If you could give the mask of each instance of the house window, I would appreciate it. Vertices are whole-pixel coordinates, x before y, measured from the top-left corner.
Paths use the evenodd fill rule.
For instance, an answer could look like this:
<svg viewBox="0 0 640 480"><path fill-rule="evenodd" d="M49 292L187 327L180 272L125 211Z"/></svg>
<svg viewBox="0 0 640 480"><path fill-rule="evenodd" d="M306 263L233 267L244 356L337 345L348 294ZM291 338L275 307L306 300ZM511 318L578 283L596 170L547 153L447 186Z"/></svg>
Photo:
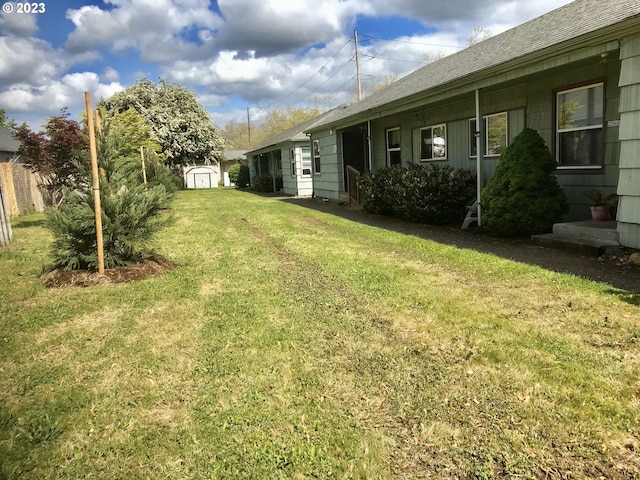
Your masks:
<svg viewBox="0 0 640 480"><path fill-rule="evenodd" d="M420 161L441 160L446 159L446 125L444 124L439 125L422 128L421 127L419 136L420 140Z"/></svg>
<svg viewBox="0 0 640 480"><path fill-rule="evenodd" d="M603 123L604 101L604 86L602 82L584 87L561 91L557 93L556 113L556 157L560 168L597 168L602 165L604 153L604 134Z"/></svg>
<svg viewBox="0 0 640 480"><path fill-rule="evenodd" d="M484 116L484 129L485 133L484 146L484 156L490 157L493 156L499 156L504 150L508 143L507 120L507 112L500 113ZM469 144L470 157L476 157L477 153L476 132L477 132L476 119L470 119L470 146Z"/></svg>
<svg viewBox="0 0 640 480"><path fill-rule="evenodd" d="M291 148L290 151L290 160L291 176L294 177L296 176L296 161L295 148Z"/></svg>
<svg viewBox="0 0 640 480"><path fill-rule="evenodd" d="M320 149L320 145L319 140L314 140L313 143L313 154L314 170L315 174L320 174L321 172Z"/></svg>
<svg viewBox="0 0 640 480"><path fill-rule="evenodd" d="M312 170L312 163L311 152L309 147L301 147L301 153L302 175L304 177L310 177Z"/></svg>
<svg viewBox="0 0 640 480"><path fill-rule="evenodd" d="M387 164L390 166L401 165L400 129L399 126L395 128L386 130L387 150Z"/></svg>

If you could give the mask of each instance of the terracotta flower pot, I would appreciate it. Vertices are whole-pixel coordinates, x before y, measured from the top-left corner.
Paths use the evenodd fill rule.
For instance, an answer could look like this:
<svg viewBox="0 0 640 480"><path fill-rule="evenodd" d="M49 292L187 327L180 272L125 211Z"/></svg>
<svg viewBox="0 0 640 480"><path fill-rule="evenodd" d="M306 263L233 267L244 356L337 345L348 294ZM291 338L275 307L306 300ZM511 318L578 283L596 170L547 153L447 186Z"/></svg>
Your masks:
<svg viewBox="0 0 640 480"><path fill-rule="evenodd" d="M609 206L605 205L599 205L590 207L591 211L592 220L597 221L604 221L609 220Z"/></svg>

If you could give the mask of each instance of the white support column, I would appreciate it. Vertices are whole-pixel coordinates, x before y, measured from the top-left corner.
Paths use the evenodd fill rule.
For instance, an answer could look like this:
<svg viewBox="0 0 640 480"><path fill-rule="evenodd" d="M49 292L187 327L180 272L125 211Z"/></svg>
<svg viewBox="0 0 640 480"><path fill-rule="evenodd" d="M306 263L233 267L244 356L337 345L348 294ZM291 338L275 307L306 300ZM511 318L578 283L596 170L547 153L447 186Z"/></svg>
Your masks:
<svg viewBox="0 0 640 480"><path fill-rule="evenodd" d="M368 150L367 154L368 156L368 170L372 172L372 161L371 140L371 121L367 121L367 144Z"/></svg>
<svg viewBox="0 0 640 480"><path fill-rule="evenodd" d="M477 222L478 226L481 226L482 216L482 209L481 205L482 201L482 172L483 154L485 134L485 128L483 119L482 108L481 89L476 89L475 92L476 120L476 145L477 157L476 162L477 184Z"/></svg>

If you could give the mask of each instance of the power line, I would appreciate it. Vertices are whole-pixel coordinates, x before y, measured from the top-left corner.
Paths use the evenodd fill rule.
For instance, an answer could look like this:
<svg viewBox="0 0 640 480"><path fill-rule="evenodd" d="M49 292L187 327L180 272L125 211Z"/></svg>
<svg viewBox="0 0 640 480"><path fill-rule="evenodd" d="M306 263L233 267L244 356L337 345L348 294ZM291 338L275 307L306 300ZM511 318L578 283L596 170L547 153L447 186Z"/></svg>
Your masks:
<svg viewBox="0 0 640 480"><path fill-rule="evenodd" d="M292 95L303 87L318 75L330 62L334 60L341 51L352 41L353 37L350 37L344 45L324 64L310 77L304 82L293 90L284 96L277 99L267 105L269 107L277 103L279 103L283 100ZM340 68L340 69L344 67L344 63Z"/></svg>
<svg viewBox="0 0 640 480"><path fill-rule="evenodd" d="M366 34L360 34L360 36L365 37L371 40L387 41L388 42L403 43L419 45L428 46L448 48L452 48L461 49L465 47L449 45L438 44L419 42L408 41L404 40L388 39L374 36Z"/></svg>
<svg viewBox="0 0 640 480"><path fill-rule="evenodd" d="M423 61L407 60L401 59L397 59L382 57L370 55L363 54L362 56L366 57L370 60L377 59L391 61L405 62L419 64L425 63Z"/></svg>

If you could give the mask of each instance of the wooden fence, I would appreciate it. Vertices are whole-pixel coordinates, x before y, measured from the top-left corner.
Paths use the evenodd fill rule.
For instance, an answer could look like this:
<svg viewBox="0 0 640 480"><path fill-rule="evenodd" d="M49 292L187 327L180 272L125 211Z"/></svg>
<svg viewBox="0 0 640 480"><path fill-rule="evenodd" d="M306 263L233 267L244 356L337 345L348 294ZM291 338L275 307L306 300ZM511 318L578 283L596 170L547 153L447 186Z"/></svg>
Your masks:
<svg viewBox="0 0 640 480"><path fill-rule="evenodd" d="M2 171L0 171L0 247L4 247L10 243L12 239L12 232L11 228L10 217L6 200Z"/></svg>
<svg viewBox="0 0 640 480"><path fill-rule="evenodd" d="M4 189L5 199L10 216L14 217L34 212L39 212L44 211L45 203L43 196L40 189L40 179L38 175L33 173L30 168L24 165L10 162L2 162L0 165L0 171L2 175L2 184Z"/></svg>

